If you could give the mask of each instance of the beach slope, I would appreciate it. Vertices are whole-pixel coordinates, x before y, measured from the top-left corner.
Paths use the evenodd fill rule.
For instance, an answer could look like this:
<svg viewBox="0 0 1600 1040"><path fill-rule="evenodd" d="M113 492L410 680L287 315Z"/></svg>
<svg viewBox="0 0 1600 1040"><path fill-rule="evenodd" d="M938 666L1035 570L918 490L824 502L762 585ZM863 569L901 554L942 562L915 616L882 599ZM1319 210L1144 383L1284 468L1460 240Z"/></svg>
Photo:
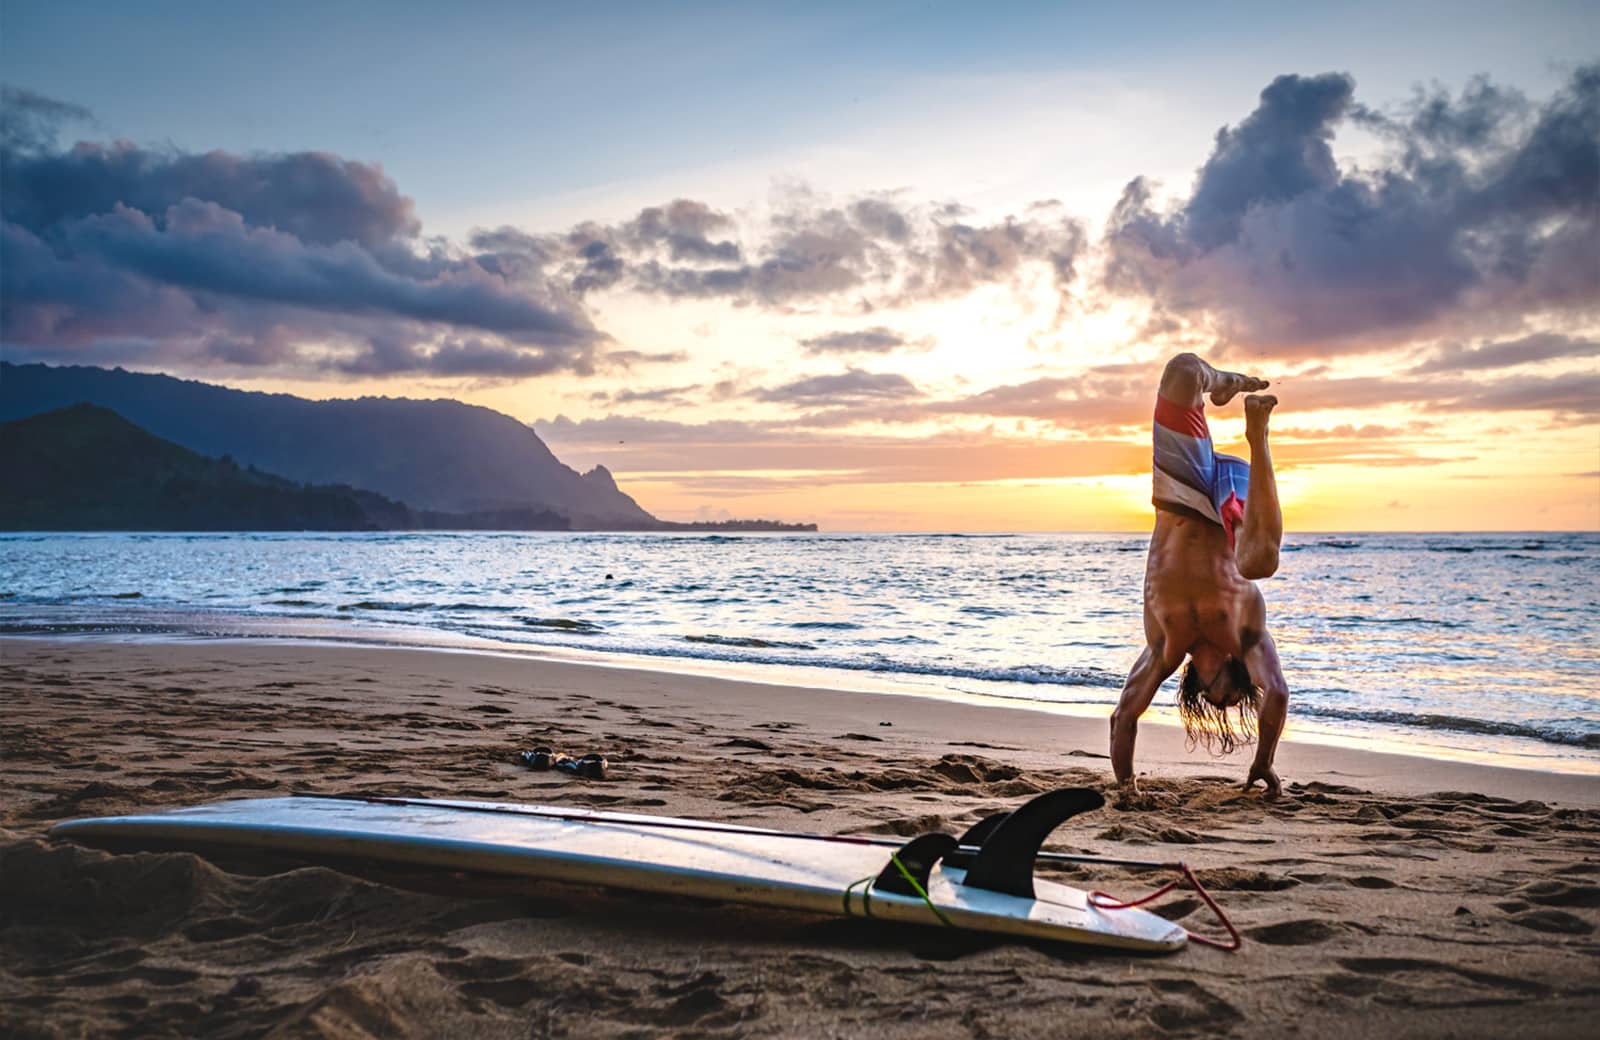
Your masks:
<svg viewBox="0 0 1600 1040"><path fill-rule="evenodd" d="M128 643L7 639L0 654L0 1033L10 1036L127 1035L306 1036L974 1036L1588 1035L1600 1006L1600 792L1592 779L1286 743L1278 756L1286 795L1274 803L1238 787L1245 763L1186 754L1179 733L1154 725L1141 731L1139 793L1111 789L1103 721L896 696L790 688L635 669L476 654L259 642ZM799 829L898 835L958 829L1041 791L1070 784L1103 788L1111 804L1060 829L1048 847L1190 862L1247 937L1236 955L1195 947L1169 957L1135 957L728 905L654 899L565 886L161 852L113 854L44 837L58 820L226 798L308 791L476 798L597 807ZM538 744L608 755L613 775L595 782L522 769L515 753ZM1132 897L1166 878L1084 866L1049 873L1074 884ZM1200 932L1216 929L1192 895L1171 895L1161 911Z"/></svg>

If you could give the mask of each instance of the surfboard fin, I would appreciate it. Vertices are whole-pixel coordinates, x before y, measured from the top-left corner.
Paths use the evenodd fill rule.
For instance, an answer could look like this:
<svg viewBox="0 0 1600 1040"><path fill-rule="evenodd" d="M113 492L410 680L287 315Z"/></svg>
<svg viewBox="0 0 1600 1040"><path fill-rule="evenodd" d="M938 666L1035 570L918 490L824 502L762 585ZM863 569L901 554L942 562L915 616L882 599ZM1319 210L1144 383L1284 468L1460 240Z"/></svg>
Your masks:
<svg viewBox="0 0 1600 1040"><path fill-rule="evenodd" d="M901 847L872 884L872 889L910 896L921 896L927 892L932 867L957 846L957 839L944 833L928 833L915 838ZM896 859L922 888L922 893L917 892L911 882L897 866Z"/></svg>
<svg viewBox="0 0 1600 1040"><path fill-rule="evenodd" d="M1038 795L1014 811L999 818L986 818L968 832L968 837L982 830L978 853L972 856L964 881L964 885L1026 898L1035 898L1033 875L1035 859L1044 840L1061 823L1077 814L1104 806L1104 797L1090 788L1064 788ZM963 838L961 844L968 844L968 838Z"/></svg>
<svg viewBox="0 0 1600 1040"><path fill-rule="evenodd" d="M969 867L977 851L994 831L1011 813L1001 812L984 817L965 832L960 838L957 850L946 855L943 861L949 866L965 869Z"/></svg>

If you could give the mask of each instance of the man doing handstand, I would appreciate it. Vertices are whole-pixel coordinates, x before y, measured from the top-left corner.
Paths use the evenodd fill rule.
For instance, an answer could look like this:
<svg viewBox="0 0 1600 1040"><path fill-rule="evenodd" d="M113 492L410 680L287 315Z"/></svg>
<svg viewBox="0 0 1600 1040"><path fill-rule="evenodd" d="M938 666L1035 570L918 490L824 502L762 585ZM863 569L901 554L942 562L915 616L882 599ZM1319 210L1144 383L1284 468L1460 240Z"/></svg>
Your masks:
<svg viewBox="0 0 1600 1040"><path fill-rule="evenodd" d="M1272 762L1287 713L1288 692L1272 637L1267 630L1264 598L1254 581L1276 572L1282 536L1282 518L1267 439L1268 420L1277 398L1251 393L1269 387L1263 379L1217 371L1193 353L1173 357L1163 373L1155 409L1153 502L1157 509L1144 583L1145 648L1132 669L1110 721L1112 767L1119 783L1131 780L1138 721L1161 685L1188 658L1178 697L1179 714L1191 743L1199 741L1226 754L1256 738L1257 748L1245 787L1261 780L1272 797L1281 791ZM1252 452L1249 462L1214 452L1204 414L1205 398L1220 407L1245 392L1246 438Z"/></svg>

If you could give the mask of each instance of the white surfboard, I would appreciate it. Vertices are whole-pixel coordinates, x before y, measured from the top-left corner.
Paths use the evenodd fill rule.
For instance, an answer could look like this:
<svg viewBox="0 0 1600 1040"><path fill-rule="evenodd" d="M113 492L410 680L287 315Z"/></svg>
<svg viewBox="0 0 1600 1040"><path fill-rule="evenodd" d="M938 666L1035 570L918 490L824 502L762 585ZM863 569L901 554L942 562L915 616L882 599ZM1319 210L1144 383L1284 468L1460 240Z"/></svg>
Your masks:
<svg viewBox="0 0 1600 1040"><path fill-rule="evenodd" d="M257 849L323 859L355 859L471 872L510 875L654 893L663 893L1152 952L1174 951L1185 946L1186 930L1158 916L1138 909L1103 910L1090 904L1085 891L1032 877L1032 851L1027 852L1025 889L1031 897L968 884L968 873L983 870L953 853L947 863L901 851L916 883L901 883L905 873L891 863L892 846L698 821L551 806L422 799L362 799L297 797L237 800L136 815L77 820L55 825L51 835L92 844L149 844L163 847Z"/></svg>

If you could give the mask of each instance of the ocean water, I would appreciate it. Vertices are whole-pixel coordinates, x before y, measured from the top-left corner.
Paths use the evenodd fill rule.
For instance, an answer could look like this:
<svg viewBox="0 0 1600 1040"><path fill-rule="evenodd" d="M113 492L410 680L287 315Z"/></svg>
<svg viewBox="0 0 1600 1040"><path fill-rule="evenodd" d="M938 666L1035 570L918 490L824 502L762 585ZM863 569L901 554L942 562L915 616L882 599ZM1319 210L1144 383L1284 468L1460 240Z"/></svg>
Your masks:
<svg viewBox="0 0 1600 1040"><path fill-rule="evenodd" d="M136 638L218 636L371 639L428 645L444 640L489 640L500 647L592 651L680 667L735 661L746 674L785 682L797 675L908 693L1042 703L1067 712L1104 714L1142 644L1140 593L1147 540L1145 535L583 534L473 532L342 534L0 534L0 633L109 635ZM1291 692L1290 733L1294 737L1557 770L1600 773L1600 534L1291 534L1278 576L1262 584ZM1171 681L1154 717L1171 717Z"/></svg>

